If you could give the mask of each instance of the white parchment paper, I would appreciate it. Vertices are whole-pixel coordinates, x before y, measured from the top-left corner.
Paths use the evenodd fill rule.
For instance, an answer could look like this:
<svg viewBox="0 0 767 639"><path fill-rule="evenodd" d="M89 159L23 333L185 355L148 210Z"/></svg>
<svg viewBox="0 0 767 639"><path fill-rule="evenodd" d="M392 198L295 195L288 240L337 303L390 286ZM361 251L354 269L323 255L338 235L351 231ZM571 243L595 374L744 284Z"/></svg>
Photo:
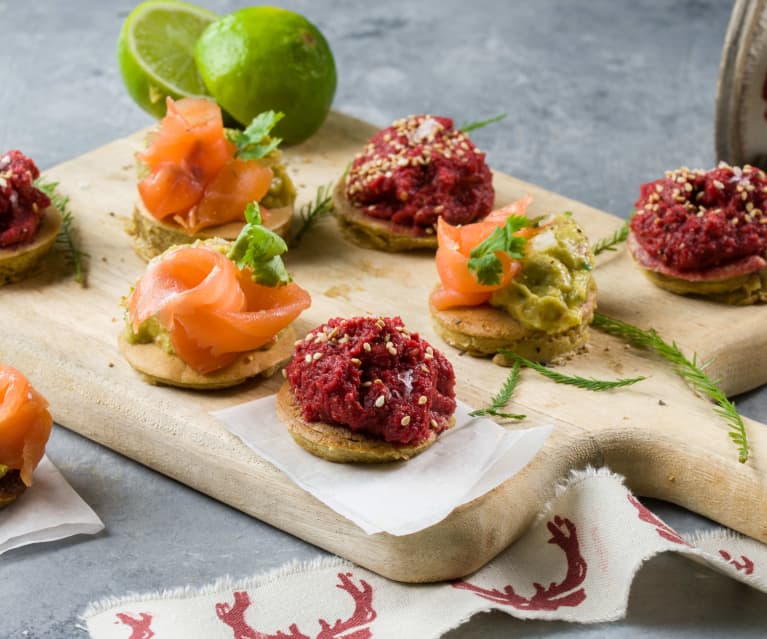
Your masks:
<svg viewBox="0 0 767 639"><path fill-rule="evenodd" d="M96 514L78 495L48 458L44 456L34 474L33 483L17 501L0 510L0 554L12 549L31 544L52 541L78 534L95 534L103 529L104 525Z"/></svg>
<svg viewBox="0 0 767 639"><path fill-rule="evenodd" d="M548 426L522 430L507 430L489 419L469 417L470 408L459 402L454 428L441 434L436 444L411 460L387 464L337 464L319 458L307 452L296 444L276 414L274 395L211 413L253 450L280 469L302 488L370 534L384 531L393 535L411 534L435 524L443 519L456 507L482 495L511 477L531 460L553 428Z"/></svg>

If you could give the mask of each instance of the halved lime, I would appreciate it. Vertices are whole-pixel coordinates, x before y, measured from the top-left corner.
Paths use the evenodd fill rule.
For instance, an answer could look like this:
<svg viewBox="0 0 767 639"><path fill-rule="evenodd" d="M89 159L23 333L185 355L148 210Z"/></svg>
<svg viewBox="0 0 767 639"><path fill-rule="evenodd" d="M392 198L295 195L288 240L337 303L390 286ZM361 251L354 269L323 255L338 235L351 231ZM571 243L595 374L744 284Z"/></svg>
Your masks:
<svg viewBox="0 0 767 639"><path fill-rule="evenodd" d="M197 70L194 58L195 44L203 30L218 17L215 13L177 0L149 0L138 5L125 20L119 37L117 53L119 67L128 92L139 106L157 118L164 117L166 108L165 101L166 95L176 99L184 97L209 95Z"/></svg>

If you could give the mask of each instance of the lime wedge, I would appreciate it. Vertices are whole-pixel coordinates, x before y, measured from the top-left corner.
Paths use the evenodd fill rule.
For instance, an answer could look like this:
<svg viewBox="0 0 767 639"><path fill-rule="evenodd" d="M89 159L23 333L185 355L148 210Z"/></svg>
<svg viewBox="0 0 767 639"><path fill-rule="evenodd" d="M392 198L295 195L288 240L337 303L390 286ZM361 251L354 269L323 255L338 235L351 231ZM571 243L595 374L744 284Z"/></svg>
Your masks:
<svg viewBox="0 0 767 639"><path fill-rule="evenodd" d="M125 20L118 41L117 55L119 67L128 92L138 105L153 116L160 118L166 114L165 97L169 96L175 99L192 96L204 96L208 93L195 65L194 54L195 44L203 30L218 17L215 13L175 0L149 0L138 5Z"/></svg>

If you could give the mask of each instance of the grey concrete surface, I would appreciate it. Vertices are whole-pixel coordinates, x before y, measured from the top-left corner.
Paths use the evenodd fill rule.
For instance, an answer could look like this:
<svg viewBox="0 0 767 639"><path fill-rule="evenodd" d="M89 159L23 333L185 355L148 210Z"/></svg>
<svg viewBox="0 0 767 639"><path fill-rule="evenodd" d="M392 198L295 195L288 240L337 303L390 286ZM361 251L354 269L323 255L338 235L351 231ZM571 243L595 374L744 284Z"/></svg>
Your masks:
<svg viewBox="0 0 767 639"><path fill-rule="evenodd" d="M722 0L492 0L434 2L327 0L290 0L280 4L307 15L323 30L334 52L340 77L334 107L382 126L407 113L427 112L448 115L463 123L506 111L508 119L473 135L493 167L624 217L630 212L640 184L680 165L705 168L713 165L713 111L719 56L732 3ZM244 578L292 560L315 557L320 551L57 426L48 449L50 457L107 524L104 534L12 551L0 558L0 638L57 639L85 636L75 626L78 614L92 599L183 584L205 584L224 574ZM0 148L21 148L45 168L150 124L150 119L134 105L123 88L114 58L115 43L122 21L134 5L133 1L87 0L20 2L0 0ZM531 637L764 637L767 618L767 597L678 556L660 556L647 563L635 580L626 621L588 626L515 620L501 613L480 615L447 635L452 638ZM709 527L713 524L674 506L650 501L651 508L682 532ZM738 397L743 413L767 422L767 390ZM241 2L201 0L202 4L222 14L245 4Z"/></svg>

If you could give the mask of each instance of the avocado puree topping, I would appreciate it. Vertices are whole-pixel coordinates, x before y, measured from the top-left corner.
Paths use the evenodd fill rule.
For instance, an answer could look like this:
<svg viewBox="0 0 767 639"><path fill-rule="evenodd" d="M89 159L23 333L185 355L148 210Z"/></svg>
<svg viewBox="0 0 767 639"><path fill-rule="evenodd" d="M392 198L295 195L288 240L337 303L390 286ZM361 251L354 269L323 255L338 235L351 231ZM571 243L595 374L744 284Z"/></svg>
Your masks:
<svg viewBox="0 0 767 639"><path fill-rule="evenodd" d="M126 322L125 337L127 342L133 344L140 344L155 343L165 352L172 355L174 351L171 344L169 332L163 327L155 316L152 316L140 323L138 331L134 333L131 327L130 322Z"/></svg>
<svg viewBox="0 0 767 639"><path fill-rule="evenodd" d="M527 244L527 256L524 260L521 273L506 287L495 292L490 301L491 305L501 308L527 327L549 333L558 333L582 323L582 308L593 285L592 270L595 261L586 235L568 213L557 215L541 223L540 230Z"/></svg>

